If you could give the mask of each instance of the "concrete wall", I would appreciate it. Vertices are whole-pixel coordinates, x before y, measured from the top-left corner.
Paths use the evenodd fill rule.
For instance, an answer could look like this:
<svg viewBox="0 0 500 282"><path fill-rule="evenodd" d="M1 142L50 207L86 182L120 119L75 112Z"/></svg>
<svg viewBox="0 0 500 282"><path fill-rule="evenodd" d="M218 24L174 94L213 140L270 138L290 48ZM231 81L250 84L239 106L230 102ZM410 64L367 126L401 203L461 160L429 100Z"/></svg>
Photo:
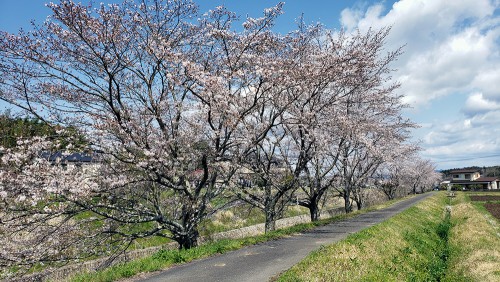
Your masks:
<svg viewBox="0 0 500 282"><path fill-rule="evenodd" d="M45 270L39 273L11 280L9 281L66 281L70 275L80 272L93 271L105 264L109 257L98 259L81 263L73 264L57 268ZM203 243L208 241L222 239L235 239L264 234L264 223L219 233L206 237L201 237L198 243ZM129 251L113 260L112 264L115 264L152 255L161 249L176 249L178 246L175 241L166 245L159 246L136 250ZM292 226L297 224L310 222L310 218L308 214L277 220L276 224L276 228L283 228ZM332 209L321 212L321 219L333 217L345 213L343 207ZM383 196L374 193L367 198L366 207L383 202ZM353 209L356 209L355 204Z"/></svg>

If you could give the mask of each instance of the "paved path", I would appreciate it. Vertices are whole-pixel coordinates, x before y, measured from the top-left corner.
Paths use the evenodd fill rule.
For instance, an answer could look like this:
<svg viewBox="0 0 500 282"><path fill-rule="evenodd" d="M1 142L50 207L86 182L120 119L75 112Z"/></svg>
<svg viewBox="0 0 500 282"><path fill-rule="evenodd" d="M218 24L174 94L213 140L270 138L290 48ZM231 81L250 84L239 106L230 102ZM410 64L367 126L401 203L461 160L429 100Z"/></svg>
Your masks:
<svg viewBox="0 0 500 282"><path fill-rule="evenodd" d="M188 281L192 282L199 281L267 281L283 272L300 261L312 251L323 245L339 241L354 233L381 222L408 208L419 201L434 193L426 193L395 204L385 209L366 213L358 216L326 225L305 233L248 247L216 256L173 267L141 281L153 282L164 281Z"/></svg>

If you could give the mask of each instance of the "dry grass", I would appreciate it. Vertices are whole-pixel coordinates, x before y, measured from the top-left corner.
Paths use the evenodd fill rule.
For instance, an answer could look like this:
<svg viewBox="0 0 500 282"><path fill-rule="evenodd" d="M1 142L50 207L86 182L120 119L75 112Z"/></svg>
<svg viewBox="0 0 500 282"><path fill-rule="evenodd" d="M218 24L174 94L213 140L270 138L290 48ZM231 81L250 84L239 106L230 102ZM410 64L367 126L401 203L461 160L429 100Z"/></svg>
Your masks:
<svg viewBox="0 0 500 282"><path fill-rule="evenodd" d="M324 247L314 252L304 260L280 277L278 281L435 281L441 279L447 264L439 258L439 253L446 251L442 240L435 231L439 223L443 221L444 193L426 200L387 221L360 232L353 234L341 242Z"/></svg>
<svg viewBox="0 0 500 282"><path fill-rule="evenodd" d="M455 224L451 231L450 244L454 250L454 255L448 272L450 277L466 273L472 281L500 281L500 224L480 206L463 200L464 195L458 195L463 199L457 199L462 202L454 206L452 217Z"/></svg>

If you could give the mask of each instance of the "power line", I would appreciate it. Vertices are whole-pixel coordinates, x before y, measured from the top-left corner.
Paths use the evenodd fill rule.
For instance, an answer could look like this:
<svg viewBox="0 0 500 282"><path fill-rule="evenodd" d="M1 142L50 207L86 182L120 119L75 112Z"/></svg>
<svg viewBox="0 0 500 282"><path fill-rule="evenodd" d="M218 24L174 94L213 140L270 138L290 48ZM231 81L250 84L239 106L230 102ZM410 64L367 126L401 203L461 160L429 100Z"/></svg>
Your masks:
<svg viewBox="0 0 500 282"><path fill-rule="evenodd" d="M482 156L476 157L466 157L458 159L445 160L439 161L435 161L435 163L443 163L457 161L466 161L471 160L482 159L496 157L500 157L500 154L495 154L493 155Z"/></svg>

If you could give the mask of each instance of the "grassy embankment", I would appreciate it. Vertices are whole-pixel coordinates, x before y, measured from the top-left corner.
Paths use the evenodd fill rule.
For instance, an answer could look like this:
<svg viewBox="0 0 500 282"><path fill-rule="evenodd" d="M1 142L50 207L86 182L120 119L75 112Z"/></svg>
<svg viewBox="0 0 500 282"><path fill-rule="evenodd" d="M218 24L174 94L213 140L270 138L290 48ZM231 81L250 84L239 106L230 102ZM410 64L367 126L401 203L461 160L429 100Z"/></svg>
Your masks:
<svg viewBox="0 0 500 282"><path fill-rule="evenodd" d="M471 204L463 193L458 193L457 197L451 200L451 216L446 211L445 206L450 203L444 191L422 202L389 220L353 235L340 242L322 248L314 252L301 262L282 275L277 281L500 281L500 246L498 222L485 215L486 211Z"/></svg>
<svg viewBox="0 0 500 282"><path fill-rule="evenodd" d="M248 204L239 205L217 212L212 218L203 220L200 226L200 235L206 238L211 238L212 234L254 225L264 223L265 219L264 213L260 210L249 206ZM174 242L164 237L149 237L135 240L133 244L129 247L129 250L138 250L153 247L163 246ZM298 206L290 206L285 210L284 215L285 218L308 214L308 209ZM37 264L28 270L27 274L36 275L50 267L58 268L57 264L48 265L46 264ZM97 215L91 212L86 212L75 217L75 220L95 218L97 219L92 223L98 227L103 224ZM145 229L151 228L151 224L141 224L127 227L129 232L133 230L138 231ZM340 207L341 200L332 197L324 208L328 208ZM87 258L84 262L101 258L97 256ZM8 270L16 272L17 268L13 267ZM2 277L2 272L0 269L0 281Z"/></svg>
<svg viewBox="0 0 500 282"><path fill-rule="evenodd" d="M469 196L473 194L459 194L458 201L453 210L453 219L454 227L451 231L450 236L450 246L455 252L451 258L447 275L448 281L459 281L459 277L467 276L469 281L500 281L500 222L489 214L484 206L484 202L469 202ZM479 195L492 195L499 196L499 193L480 193Z"/></svg>
<svg viewBox="0 0 500 282"><path fill-rule="evenodd" d="M151 272L167 268L175 264L187 262L197 259L223 253L228 251L235 250L250 245L285 237L295 233L306 231L318 226L326 224L373 210L376 210L384 208L403 199L399 199L374 206L364 210L354 212L347 215L342 215L312 223L301 224L291 227L282 229L262 235L240 239L225 239L207 243L195 248L187 250L162 250L151 256L112 266L104 270L88 273L77 274L68 280L72 281L115 281L123 278L127 278L145 272Z"/></svg>
<svg viewBox="0 0 500 282"><path fill-rule="evenodd" d="M246 246L285 237L294 233L301 232L332 221L333 220L324 220L316 223L300 224L295 226L274 231L267 234L239 239L224 239L209 243L187 250L161 250L151 256L112 266L104 270L95 272L78 274L70 279L70 281L115 281L119 279L130 277L143 272L151 272L167 268L175 264L188 262L193 260L227 252L228 251L239 249ZM339 216L336 220L347 217L345 216Z"/></svg>

